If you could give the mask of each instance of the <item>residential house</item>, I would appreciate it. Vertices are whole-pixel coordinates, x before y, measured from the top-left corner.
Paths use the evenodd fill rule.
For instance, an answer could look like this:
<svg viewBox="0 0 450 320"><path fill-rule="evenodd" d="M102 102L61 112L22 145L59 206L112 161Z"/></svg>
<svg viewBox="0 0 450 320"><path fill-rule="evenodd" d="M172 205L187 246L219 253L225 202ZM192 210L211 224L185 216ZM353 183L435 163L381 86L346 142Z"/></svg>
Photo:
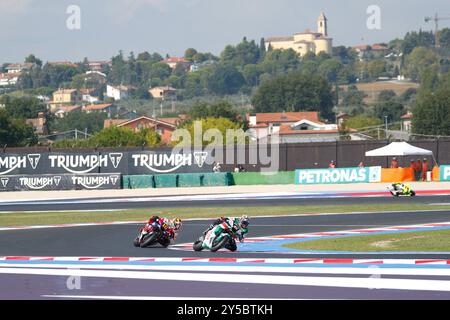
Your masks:
<svg viewBox="0 0 450 320"><path fill-rule="evenodd" d="M63 104L72 103L76 102L77 98L77 89L62 89L55 91L53 94L53 101L51 102Z"/></svg>
<svg viewBox="0 0 450 320"><path fill-rule="evenodd" d="M171 142L172 133L177 129L176 125L172 123L164 121L164 118L158 119L145 116L143 116L133 119L106 119L104 122L104 128L111 126L126 127L131 129L136 132L140 131L141 129L148 128L154 129L161 137L161 141L167 144Z"/></svg>
<svg viewBox="0 0 450 320"><path fill-rule="evenodd" d="M33 128L36 134L41 136L44 135L48 135L49 131L48 132L48 127L46 121L45 115L43 112L39 112L38 117L36 118L30 119L26 119L26 124L31 125Z"/></svg>
<svg viewBox="0 0 450 320"><path fill-rule="evenodd" d="M82 110L82 106L75 105L73 106L63 106L57 107L57 109L52 113L54 113L56 117L61 118L65 117L68 113L79 110L81 111Z"/></svg>
<svg viewBox="0 0 450 320"><path fill-rule="evenodd" d="M107 85L107 89L106 96L112 98L117 101L123 99L125 99L129 97L129 92L130 88L126 86L122 85L117 86Z"/></svg>
<svg viewBox="0 0 450 320"><path fill-rule="evenodd" d="M89 61L88 64L89 69L92 71L96 71L100 72L104 70L106 67L111 66L112 66L112 62L110 61Z"/></svg>
<svg viewBox="0 0 450 320"><path fill-rule="evenodd" d="M361 61L365 59L369 56L370 52L374 57L378 58L382 58L386 56L389 52L390 50L388 46L388 45L381 43L380 44L366 45L367 44L354 46L353 48L357 53Z"/></svg>
<svg viewBox="0 0 450 320"><path fill-rule="evenodd" d="M406 114L401 117L401 131L411 132L412 127L412 123L413 115L409 110Z"/></svg>
<svg viewBox="0 0 450 320"><path fill-rule="evenodd" d="M171 99L176 99L177 95L177 91L176 89L169 86L165 86L161 87L157 87L151 88L148 90L151 96L155 99L164 99L162 100Z"/></svg>
<svg viewBox="0 0 450 320"><path fill-rule="evenodd" d="M99 101L98 93L96 89L94 88L83 88L85 89L80 89L81 98L82 102L86 102L91 104L95 103Z"/></svg>
<svg viewBox="0 0 450 320"><path fill-rule="evenodd" d="M85 75L85 81L98 83L101 84L105 84L107 80L107 75L101 72L97 71L87 71Z"/></svg>
<svg viewBox="0 0 450 320"><path fill-rule="evenodd" d="M107 113L109 118L113 117L114 115L117 111L117 107L113 104L94 104L85 106L81 109L87 113L97 112L98 113L100 112Z"/></svg>
<svg viewBox="0 0 450 320"><path fill-rule="evenodd" d="M53 100L49 102L51 112L55 112L58 107L66 105L73 105L77 103L78 99L78 93L77 89L62 89L55 91L53 94Z"/></svg>
<svg viewBox="0 0 450 320"><path fill-rule="evenodd" d="M247 119L249 122L249 131L252 138L261 142L267 142L271 141L271 137L276 134L279 136L279 143L286 143L312 142L336 141L340 136L337 124L329 124L322 122L319 118L318 112L285 112L281 113L258 113L253 116L248 115Z"/></svg>
<svg viewBox="0 0 450 320"><path fill-rule="evenodd" d="M168 64L171 69L174 69L179 65L183 66L185 69L189 70L192 64L192 62L185 59L186 58L171 57L161 61L164 63Z"/></svg>
<svg viewBox="0 0 450 320"><path fill-rule="evenodd" d="M0 73L0 86L7 87L16 85L21 74L19 73Z"/></svg>
<svg viewBox="0 0 450 320"><path fill-rule="evenodd" d="M13 63L15 64L10 64L6 66L7 73L14 74L18 74L31 69L36 65L33 63Z"/></svg>

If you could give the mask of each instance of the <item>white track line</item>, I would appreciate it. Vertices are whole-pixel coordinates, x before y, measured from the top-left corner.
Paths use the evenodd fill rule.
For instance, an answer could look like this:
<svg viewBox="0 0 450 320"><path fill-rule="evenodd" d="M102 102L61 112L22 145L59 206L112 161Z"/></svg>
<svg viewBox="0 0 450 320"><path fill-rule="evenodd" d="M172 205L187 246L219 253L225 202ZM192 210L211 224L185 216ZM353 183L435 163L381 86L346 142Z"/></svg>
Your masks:
<svg viewBox="0 0 450 320"><path fill-rule="evenodd" d="M435 291L450 292L450 281L430 280L400 279L364 278L328 277L306 277L267 275L251 275L229 274L225 273L221 274L183 273L159 272L126 271L92 270L64 270L40 269L0 268L0 274L28 274L39 275L93 277L131 279L156 280L168 280L198 282L207 282L249 284L283 285L300 286L334 287L355 288L371 288L401 290L430 291Z"/></svg>
<svg viewBox="0 0 450 320"><path fill-rule="evenodd" d="M94 265L64 264L54 265L56 264L17 264L12 264L0 265L0 270L6 268L43 269L57 269L80 270L111 270L134 271L140 270L145 271L185 271L208 272L231 272L235 273L239 272L270 273L284 273L288 274L293 273L330 274L374 275L405 275L428 276L439 276L450 277L450 269L432 268L383 268L373 265L358 265L358 268L352 267L310 267L299 265L289 267L249 266L215 266L211 265L205 266L188 266L184 265L174 266L170 265L158 266L126 265Z"/></svg>

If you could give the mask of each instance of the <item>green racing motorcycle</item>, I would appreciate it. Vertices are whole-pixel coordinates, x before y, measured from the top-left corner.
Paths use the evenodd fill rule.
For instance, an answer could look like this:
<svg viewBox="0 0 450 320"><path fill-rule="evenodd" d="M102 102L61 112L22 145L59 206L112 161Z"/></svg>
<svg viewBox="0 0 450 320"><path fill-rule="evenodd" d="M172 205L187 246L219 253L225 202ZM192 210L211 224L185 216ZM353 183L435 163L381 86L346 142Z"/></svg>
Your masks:
<svg viewBox="0 0 450 320"><path fill-rule="evenodd" d="M237 247L235 239L237 237L233 229L232 221L227 220L217 225L199 238L194 242L193 247L194 251L201 251L206 248L212 252L215 252L222 248L225 248L231 251L236 251Z"/></svg>

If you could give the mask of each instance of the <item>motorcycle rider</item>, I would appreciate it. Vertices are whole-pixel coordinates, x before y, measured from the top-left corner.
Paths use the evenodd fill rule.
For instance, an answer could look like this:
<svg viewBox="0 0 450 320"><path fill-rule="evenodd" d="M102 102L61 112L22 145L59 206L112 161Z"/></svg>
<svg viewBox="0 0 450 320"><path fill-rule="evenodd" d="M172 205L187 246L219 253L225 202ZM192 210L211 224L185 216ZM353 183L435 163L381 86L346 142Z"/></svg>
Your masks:
<svg viewBox="0 0 450 320"><path fill-rule="evenodd" d="M170 244L171 239L175 240L178 233L181 228L182 224L182 220L178 217L171 220L167 218L162 218L155 215L150 217L147 223L140 231L141 233L145 229L150 227L153 223L157 223L159 227L163 234L161 245L166 246ZM135 244L136 246L136 241Z"/></svg>
<svg viewBox="0 0 450 320"><path fill-rule="evenodd" d="M232 232L234 236L238 238L241 243L244 241L245 236L248 232L249 219L247 215L243 215L240 217L221 217L214 221L203 234L204 236L211 230L216 226L224 222L228 222L232 227ZM224 247L231 251L234 251L238 248L235 241L233 237L232 239L233 240Z"/></svg>
<svg viewBox="0 0 450 320"><path fill-rule="evenodd" d="M402 194L409 194L411 190L411 187L408 185L401 182L394 182L392 185L393 189L396 191L400 192Z"/></svg>

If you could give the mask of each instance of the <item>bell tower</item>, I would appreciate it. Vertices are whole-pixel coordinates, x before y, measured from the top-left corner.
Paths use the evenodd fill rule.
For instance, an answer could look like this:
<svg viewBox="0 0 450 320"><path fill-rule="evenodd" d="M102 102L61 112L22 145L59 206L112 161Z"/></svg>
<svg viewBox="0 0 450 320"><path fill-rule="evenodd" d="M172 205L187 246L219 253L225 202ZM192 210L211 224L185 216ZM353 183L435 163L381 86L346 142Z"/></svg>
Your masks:
<svg viewBox="0 0 450 320"><path fill-rule="evenodd" d="M328 36L327 19L324 13L322 11L319 17L317 22L318 24L318 33L319 33L326 37Z"/></svg>

